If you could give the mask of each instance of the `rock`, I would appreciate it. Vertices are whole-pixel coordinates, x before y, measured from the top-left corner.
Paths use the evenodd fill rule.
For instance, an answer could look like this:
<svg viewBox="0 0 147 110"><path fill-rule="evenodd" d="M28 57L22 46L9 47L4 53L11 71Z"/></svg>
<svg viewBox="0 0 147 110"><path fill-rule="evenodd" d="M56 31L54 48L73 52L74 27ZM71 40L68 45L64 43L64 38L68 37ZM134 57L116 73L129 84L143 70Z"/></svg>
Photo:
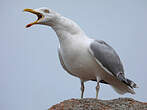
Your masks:
<svg viewBox="0 0 147 110"><path fill-rule="evenodd" d="M133 99L129 98L121 98L110 100L99 100L92 98L86 98L82 99L72 99L66 100L60 103L55 105L48 109L49 110L147 110L147 103L137 101Z"/></svg>

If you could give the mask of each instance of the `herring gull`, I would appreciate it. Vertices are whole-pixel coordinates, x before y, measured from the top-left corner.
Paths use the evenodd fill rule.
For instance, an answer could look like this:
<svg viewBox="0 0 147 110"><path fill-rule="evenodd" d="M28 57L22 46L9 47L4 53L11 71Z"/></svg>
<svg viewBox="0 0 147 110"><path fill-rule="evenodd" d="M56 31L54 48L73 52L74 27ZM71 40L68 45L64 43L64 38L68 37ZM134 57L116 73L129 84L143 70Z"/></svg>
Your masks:
<svg viewBox="0 0 147 110"><path fill-rule="evenodd" d="M34 9L24 9L24 11L32 13L38 16L38 19L35 21L25 26L29 27L35 24L38 24L50 26L56 33L59 40L59 45L58 52L60 61L63 68L70 74L74 76L79 78L81 82L81 98L83 98L84 88L84 82L91 80L97 82L96 89L96 98L98 98L99 87L100 89L99 83L103 83L108 84L113 87L116 92L120 94L131 93L131 94L135 94L133 88L137 88L137 86L134 82L129 79L125 77L123 66L121 61L118 55L112 47L105 42L101 40L96 40L91 38L87 36L83 30L73 21L52 10L48 8L42 7L44 8Z"/></svg>

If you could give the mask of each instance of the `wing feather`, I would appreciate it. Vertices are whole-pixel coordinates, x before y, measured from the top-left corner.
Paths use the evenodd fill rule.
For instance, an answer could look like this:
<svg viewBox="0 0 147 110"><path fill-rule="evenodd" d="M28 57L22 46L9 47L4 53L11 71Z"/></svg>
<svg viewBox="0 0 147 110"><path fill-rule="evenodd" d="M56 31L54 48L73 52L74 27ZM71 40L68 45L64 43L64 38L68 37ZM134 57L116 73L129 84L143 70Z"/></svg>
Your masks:
<svg viewBox="0 0 147 110"><path fill-rule="evenodd" d="M90 51L92 55L96 58L96 60L100 62L104 68L110 72L115 76L118 76L120 73L124 75L124 71L123 67L122 62L121 62L119 57L113 48L103 41L95 40L95 41L91 43L90 47Z"/></svg>

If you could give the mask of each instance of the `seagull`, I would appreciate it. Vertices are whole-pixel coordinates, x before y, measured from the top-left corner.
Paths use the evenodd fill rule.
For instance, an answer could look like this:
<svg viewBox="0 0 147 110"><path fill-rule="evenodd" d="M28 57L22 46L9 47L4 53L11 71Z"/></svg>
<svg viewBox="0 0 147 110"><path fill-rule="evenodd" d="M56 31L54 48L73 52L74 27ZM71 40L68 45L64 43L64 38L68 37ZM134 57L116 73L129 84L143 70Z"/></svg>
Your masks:
<svg viewBox="0 0 147 110"><path fill-rule="evenodd" d="M135 94L134 88L135 88L139 87L131 80L126 78L122 63L118 55L112 47L105 42L101 40L96 40L91 38L86 35L84 31L80 28L78 24L73 21L50 9L45 7L41 7L43 8L33 9L24 9L25 12L29 12L34 14L37 15L38 19L36 21L26 25L26 28L30 27L33 25L38 24L50 26L56 33L57 36L59 40L59 44L58 53L61 65L68 73L74 76L79 78L81 83L81 98L83 98L84 90L84 82L89 81L89 80L96 81L97 85L96 86L96 98L98 98L98 95L100 87L99 83L103 83L112 86L117 93L122 94L128 93Z"/></svg>

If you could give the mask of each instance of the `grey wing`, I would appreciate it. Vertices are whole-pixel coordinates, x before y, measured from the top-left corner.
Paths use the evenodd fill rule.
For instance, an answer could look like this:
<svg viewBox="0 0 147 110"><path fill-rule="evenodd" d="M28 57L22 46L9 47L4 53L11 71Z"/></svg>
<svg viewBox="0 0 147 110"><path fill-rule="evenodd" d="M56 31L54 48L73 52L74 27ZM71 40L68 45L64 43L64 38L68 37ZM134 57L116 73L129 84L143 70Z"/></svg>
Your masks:
<svg viewBox="0 0 147 110"><path fill-rule="evenodd" d="M95 57L99 64L100 63L104 68L104 69L108 70L111 73L118 79L126 84L132 88L136 88L138 87L134 82L129 79L125 78L124 74L124 70L123 67L122 62L121 62L119 57L113 48L103 41L101 41L95 40L95 41L91 43L89 52Z"/></svg>
<svg viewBox="0 0 147 110"><path fill-rule="evenodd" d="M129 79L125 78L124 74L124 70L123 67L122 62L121 62L119 57L113 48L103 41L101 41L95 40L95 41L91 43L89 52L95 57L98 62L99 63L109 72L113 74L116 78L123 82L132 88L136 88L138 87L134 82Z"/></svg>
<svg viewBox="0 0 147 110"><path fill-rule="evenodd" d="M90 48L90 53L95 57L97 61L101 63L104 68L110 72L115 76L119 76L121 72L121 76L124 75L124 71L123 66L121 62L119 57L113 48L103 41L101 41L95 40L95 41L91 43Z"/></svg>

